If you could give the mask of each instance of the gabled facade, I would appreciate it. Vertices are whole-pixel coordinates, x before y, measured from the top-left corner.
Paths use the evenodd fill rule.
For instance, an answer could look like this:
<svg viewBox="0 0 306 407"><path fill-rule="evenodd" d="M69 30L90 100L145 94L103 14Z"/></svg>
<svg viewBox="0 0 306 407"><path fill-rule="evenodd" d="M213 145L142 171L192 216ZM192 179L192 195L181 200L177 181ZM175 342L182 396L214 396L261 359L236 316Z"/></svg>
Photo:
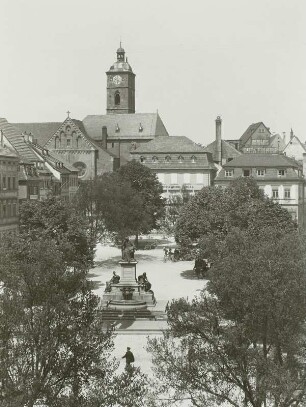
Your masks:
<svg viewBox="0 0 306 407"><path fill-rule="evenodd" d="M131 151L131 158L136 160L147 166L156 173L157 177L163 186L163 193L166 198L174 194L180 194L183 189L191 194L195 193L204 187L212 185L214 179L216 174L216 167L213 162L212 155L186 137L180 136L173 136L165 137L161 136L141 146L135 150Z"/></svg>
<svg viewBox="0 0 306 407"><path fill-rule="evenodd" d="M293 219L297 221L300 226L304 226L305 222L305 180L303 176L303 168L298 162L282 154L242 154L242 155L225 164L215 180L215 185L223 186L227 186L233 179L241 177L253 177L257 182L259 186L267 196L277 202L289 211Z"/></svg>
<svg viewBox="0 0 306 407"><path fill-rule="evenodd" d="M5 143L19 155L19 172L18 177L19 195L18 193L19 200L44 200L50 195L58 195L66 199L72 199L78 188L78 170L72 167L61 158L53 154L49 154L48 150L38 145L33 139L32 135L26 133L21 134L5 119L0 119L0 125Z"/></svg>
<svg viewBox="0 0 306 407"><path fill-rule="evenodd" d="M296 160L301 161L303 160L303 156L306 152L306 145L300 141L298 137L294 135L292 130L291 129L290 138L290 139L288 143L285 147L284 149L284 153L289 157L295 158Z"/></svg>

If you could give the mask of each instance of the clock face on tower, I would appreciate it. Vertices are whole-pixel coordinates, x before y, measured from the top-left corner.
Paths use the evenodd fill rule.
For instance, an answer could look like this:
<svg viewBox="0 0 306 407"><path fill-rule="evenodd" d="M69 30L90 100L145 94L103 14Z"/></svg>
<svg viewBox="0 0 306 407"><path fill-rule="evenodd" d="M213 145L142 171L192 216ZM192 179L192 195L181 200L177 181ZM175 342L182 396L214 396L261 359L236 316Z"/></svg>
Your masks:
<svg viewBox="0 0 306 407"><path fill-rule="evenodd" d="M121 76L117 75L113 77L113 82L115 85L119 85L122 81L122 80Z"/></svg>

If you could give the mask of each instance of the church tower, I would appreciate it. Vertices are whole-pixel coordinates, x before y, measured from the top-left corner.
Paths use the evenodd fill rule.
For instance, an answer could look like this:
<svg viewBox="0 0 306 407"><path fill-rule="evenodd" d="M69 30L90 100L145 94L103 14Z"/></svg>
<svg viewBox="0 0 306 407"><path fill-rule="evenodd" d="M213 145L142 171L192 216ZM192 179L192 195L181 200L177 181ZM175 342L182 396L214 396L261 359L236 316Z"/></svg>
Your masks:
<svg viewBox="0 0 306 407"><path fill-rule="evenodd" d="M106 73L107 77L107 114L118 114L135 113L135 75L125 56L125 51L122 47L120 42L120 46L117 50L117 60Z"/></svg>

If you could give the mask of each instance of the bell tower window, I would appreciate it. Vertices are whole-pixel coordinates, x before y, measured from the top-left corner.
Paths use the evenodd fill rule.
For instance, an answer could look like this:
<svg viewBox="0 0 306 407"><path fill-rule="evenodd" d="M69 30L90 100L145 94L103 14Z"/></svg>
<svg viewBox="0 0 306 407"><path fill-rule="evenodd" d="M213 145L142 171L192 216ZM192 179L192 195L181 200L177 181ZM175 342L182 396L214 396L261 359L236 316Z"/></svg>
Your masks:
<svg viewBox="0 0 306 407"><path fill-rule="evenodd" d="M116 106L120 105L120 94L121 93L117 92L115 94L115 105L118 105Z"/></svg>

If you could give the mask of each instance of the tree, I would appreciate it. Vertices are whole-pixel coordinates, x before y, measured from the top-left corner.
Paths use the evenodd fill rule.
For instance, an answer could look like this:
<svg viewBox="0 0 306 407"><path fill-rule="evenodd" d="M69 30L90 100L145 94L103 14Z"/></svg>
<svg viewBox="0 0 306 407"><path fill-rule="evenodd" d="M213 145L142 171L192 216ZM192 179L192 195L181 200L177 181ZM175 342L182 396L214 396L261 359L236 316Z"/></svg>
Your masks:
<svg viewBox="0 0 306 407"><path fill-rule="evenodd" d="M64 261L64 255L59 248L57 242L51 239L47 239L33 243L31 239L16 238L1 249L0 279L3 285L0 297L0 340L1 360L0 377L2 402L8 403L18 402L23 406L32 407L38 399L45 399L48 406L60 406L69 390L74 401L74 406L80 405L83 390L90 378L98 376L103 377L114 370L109 354L112 349L112 337L110 332L103 333L103 322L98 311L99 300L90 290L90 284L84 280L75 282L75 273L69 272ZM20 248L20 253L16 252L16 247Z"/></svg>
<svg viewBox="0 0 306 407"><path fill-rule="evenodd" d="M224 189L220 187L205 187L188 202L181 211L181 215L177 221L175 229L175 236L177 241L184 247L188 247L191 243L199 241L207 236L206 242L213 236L218 237L221 242L233 227L251 231L255 234L260 230L268 226L272 226L280 230L289 232L296 229L296 224L292 220L288 211L270 199L264 196L262 191L258 187L255 180L251 178L239 178L231 183L228 187Z"/></svg>
<svg viewBox="0 0 306 407"><path fill-rule="evenodd" d="M184 299L173 301L168 312L169 330L161 340L155 339L151 341L149 347L152 352L157 372L157 377L173 391L173 397L189 396L191 404L195 406L205 405L260 406L284 407L305 404L306 380L305 360L306 354L304 325L306 318L306 276L305 239L294 232L287 235L270 227L255 236L238 228L229 232L219 249L212 271L208 292L203 292L200 297L190 302Z"/></svg>
<svg viewBox="0 0 306 407"><path fill-rule="evenodd" d="M76 271L87 271L88 266L92 264L93 256L94 243L88 233L88 224L86 218L80 215L72 204L59 198L54 197L43 201L25 201L20 206L20 235L26 239L34 245L38 240L51 239L56 242L59 249L63 255L63 260L66 266L72 268Z"/></svg>
<svg viewBox="0 0 306 407"><path fill-rule="evenodd" d="M163 216L164 210L164 201L161 196L162 190L162 186L159 182L156 176L150 169L135 161L133 161L121 167L117 172L104 174L96 180L92 187L94 189L93 193L88 191L88 187L83 190L83 197L79 197L86 209L96 226L96 236L107 231L115 234L118 240L133 234L137 237L139 233L147 233L153 228L157 226L157 221ZM89 203L89 199L94 199L94 206Z"/></svg>

